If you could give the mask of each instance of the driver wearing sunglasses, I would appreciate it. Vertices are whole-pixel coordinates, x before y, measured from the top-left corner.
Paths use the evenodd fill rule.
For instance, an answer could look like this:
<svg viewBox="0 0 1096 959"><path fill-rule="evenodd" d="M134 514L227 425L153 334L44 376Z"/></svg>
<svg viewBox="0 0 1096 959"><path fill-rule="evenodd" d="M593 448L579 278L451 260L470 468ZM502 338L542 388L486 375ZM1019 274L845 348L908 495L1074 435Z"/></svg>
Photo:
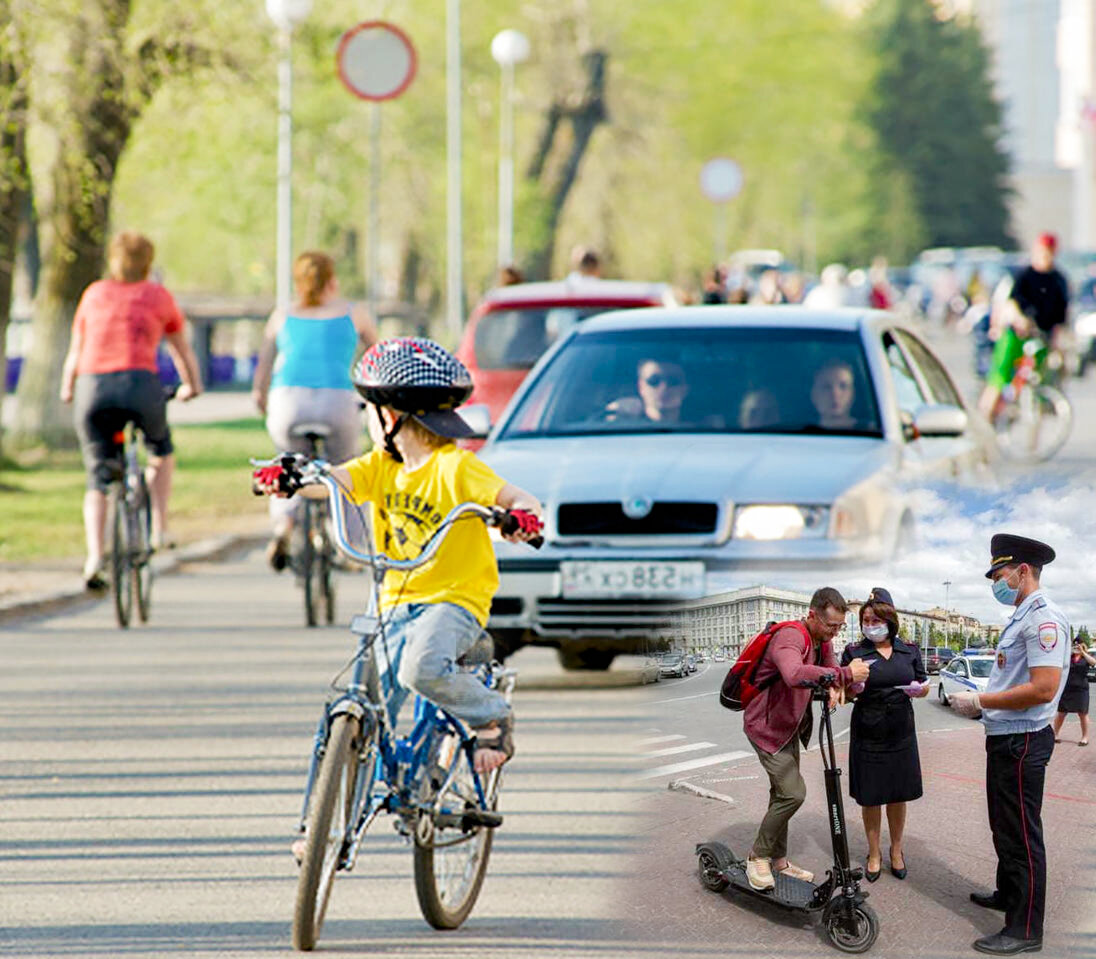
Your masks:
<svg viewBox="0 0 1096 959"><path fill-rule="evenodd" d="M680 423L682 404L688 392L688 386L683 369L678 363L648 359L640 362L637 371L637 389L642 406L642 413L650 421L663 423Z"/></svg>

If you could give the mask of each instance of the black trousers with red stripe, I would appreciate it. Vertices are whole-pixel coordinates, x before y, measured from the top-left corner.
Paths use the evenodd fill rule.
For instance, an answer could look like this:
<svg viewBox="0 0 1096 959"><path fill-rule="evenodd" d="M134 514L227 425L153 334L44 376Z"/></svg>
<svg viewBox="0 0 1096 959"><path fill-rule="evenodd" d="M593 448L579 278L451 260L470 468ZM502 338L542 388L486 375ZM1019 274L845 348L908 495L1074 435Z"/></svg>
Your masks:
<svg viewBox="0 0 1096 959"><path fill-rule="evenodd" d="M1041 820L1041 811L1046 767L1054 748L1054 733L1048 726L1038 732L986 736L987 765L986 776L988 814L997 856L997 893L1006 908L1005 934L1022 939L1042 938L1046 882L1046 859Z"/></svg>

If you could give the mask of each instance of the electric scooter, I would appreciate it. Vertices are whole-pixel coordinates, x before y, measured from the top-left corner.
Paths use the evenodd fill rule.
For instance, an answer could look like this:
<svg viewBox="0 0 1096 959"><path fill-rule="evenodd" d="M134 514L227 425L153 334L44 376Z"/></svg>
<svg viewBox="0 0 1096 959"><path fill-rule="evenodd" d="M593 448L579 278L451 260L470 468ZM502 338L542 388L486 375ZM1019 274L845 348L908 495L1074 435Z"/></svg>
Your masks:
<svg viewBox="0 0 1096 959"><path fill-rule="evenodd" d="M869 893L860 889L863 867L850 865L840 779L841 771L836 765L828 696L830 676L807 684L813 688L812 701L821 703L819 745L823 761L829 825L834 856L833 866L822 881L817 884L775 873L775 888L757 891L749 883L746 872L746 860L735 856L727 846L716 841L696 845L701 881L707 889L718 893L730 887L760 899L812 916L819 912L829 941L839 950L849 953L862 953L870 949L878 937L879 921L873 909L864 902Z"/></svg>

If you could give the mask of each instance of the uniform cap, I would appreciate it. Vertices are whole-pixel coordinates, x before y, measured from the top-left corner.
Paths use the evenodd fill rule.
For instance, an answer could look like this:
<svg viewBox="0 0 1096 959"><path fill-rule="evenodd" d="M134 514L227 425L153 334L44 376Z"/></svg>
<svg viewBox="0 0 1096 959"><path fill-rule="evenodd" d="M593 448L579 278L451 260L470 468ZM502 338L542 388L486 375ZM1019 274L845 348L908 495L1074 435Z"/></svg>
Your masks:
<svg viewBox="0 0 1096 959"><path fill-rule="evenodd" d="M1013 534L999 533L992 536L990 545L991 565L985 576L990 579L995 571L1003 567L1022 563L1042 567L1054 560L1056 553L1049 545L1033 539Z"/></svg>
<svg viewBox="0 0 1096 959"><path fill-rule="evenodd" d="M894 607L895 605L890 593L887 589L880 587L873 587L868 597L868 602L876 602L888 605Z"/></svg>

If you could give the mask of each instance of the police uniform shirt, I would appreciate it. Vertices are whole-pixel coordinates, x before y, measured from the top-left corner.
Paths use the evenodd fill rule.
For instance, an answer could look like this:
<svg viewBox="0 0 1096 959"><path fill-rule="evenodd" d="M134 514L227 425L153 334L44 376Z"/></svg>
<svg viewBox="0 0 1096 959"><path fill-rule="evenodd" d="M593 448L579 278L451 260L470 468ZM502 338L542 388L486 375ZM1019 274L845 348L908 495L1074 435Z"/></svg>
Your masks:
<svg viewBox="0 0 1096 959"><path fill-rule="evenodd" d="M986 735L996 735L1035 732L1047 726L1055 716L1058 702L1068 676L1068 666L1071 650L1069 624L1061 610L1043 594L1042 590L1036 590L1018 606L1001 634L997 647L996 660L986 687L986 693L1004 691L1030 681L1030 668L1047 666L1062 668L1057 694L1052 701L1017 710L984 708L982 714Z"/></svg>

